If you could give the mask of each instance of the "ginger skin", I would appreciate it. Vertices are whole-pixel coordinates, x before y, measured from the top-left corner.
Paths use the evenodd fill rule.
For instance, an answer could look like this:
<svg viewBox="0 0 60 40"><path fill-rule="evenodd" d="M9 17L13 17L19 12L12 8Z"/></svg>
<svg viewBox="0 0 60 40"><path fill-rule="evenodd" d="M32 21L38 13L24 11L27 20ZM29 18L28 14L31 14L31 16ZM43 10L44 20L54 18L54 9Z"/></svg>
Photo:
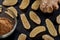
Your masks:
<svg viewBox="0 0 60 40"><path fill-rule="evenodd" d="M58 4L58 0L41 0L40 9L41 11L45 13L50 13L54 11L52 10L58 10L59 6Z"/></svg>

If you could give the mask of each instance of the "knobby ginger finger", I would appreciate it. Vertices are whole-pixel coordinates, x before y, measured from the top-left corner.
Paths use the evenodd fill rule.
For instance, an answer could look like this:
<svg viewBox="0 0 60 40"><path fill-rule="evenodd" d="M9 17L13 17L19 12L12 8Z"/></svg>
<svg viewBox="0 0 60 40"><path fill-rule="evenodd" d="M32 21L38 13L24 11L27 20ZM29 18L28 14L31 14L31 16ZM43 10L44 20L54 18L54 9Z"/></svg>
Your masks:
<svg viewBox="0 0 60 40"><path fill-rule="evenodd" d="M60 5L60 0L58 0L58 1Z"/></svg>

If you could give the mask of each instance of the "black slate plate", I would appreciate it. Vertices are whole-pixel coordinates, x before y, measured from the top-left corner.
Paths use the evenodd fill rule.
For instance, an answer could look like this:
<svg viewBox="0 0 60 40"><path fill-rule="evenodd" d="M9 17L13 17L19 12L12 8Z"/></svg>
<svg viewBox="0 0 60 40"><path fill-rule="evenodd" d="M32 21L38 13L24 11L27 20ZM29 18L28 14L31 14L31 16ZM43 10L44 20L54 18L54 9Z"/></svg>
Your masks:
<svg viewBox="0 0 60 40"><path fill-rule="evenodd" d="M13 6L17 9L18 13L18 17L17 18L18 22L17 27L13 34L10 36L4 39L0 39L1 40L17 40L19 35L19 34L23 33L27 35L28 36L26 40L43 40L42 37L43 34L49 34L50 35L48 31L48 30L42 34L42 33L37 35L35 38L30 38L29 35L30 31L37 26L40 26L36 24L32 21L31 20L29 17L29 11L33 11L37 13L37 14L41 19L42 21L40 25L42 25L46 26L45 21L46 18L49 18L54 24L57 31L58 31L58 24L56 22L56 15L57 17L60 13L60 7L58 10L54 11L50 14L45 14L38 9L37 11L31 9L31 4L35 1L33 0L30 1L30 5L24 10L20 10L19 7L20 4L22 0L18 0L18 3L15 5ZM24 28L21 21L20 16L19 15L23 12L24 12L29 21L31 25L31 29L29 30L24 29ZM56 39L54 40L60 40L60 36L59 33L57 37L53 37ZM0 0L0 4L2 4L2 2L4 1ZM13 1L14 0L12 0L12 1Z"/></svg>

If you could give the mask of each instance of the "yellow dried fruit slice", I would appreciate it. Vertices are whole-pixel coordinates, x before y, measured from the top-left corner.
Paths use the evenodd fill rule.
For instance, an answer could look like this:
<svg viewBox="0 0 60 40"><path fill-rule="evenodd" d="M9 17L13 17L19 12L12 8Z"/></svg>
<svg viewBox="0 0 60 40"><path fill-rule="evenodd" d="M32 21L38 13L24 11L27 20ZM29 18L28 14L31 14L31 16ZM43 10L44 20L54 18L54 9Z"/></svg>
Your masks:
<svg viewBox="0 0 60 40"><path fill-rule="evenodd" d="M46 29L44 26L38 26L36 27L31 31L29 36L32 37L34 37L38 34L47 30Z"/></svg>
<svg viewBox="0 0 60 40"><path fill-rule="evenodd" d="M21 33L18 38L18 40L26 40L27 36L28 35L26 35L22 33Z"/></svg>
<svg viewBox="0 0 60 40"><path fill-rule="evenodd" d="M37 10L39 8L40 2L41 1L37 0L32 4L31 8L34 10Z"/></svg>
<svg viewBox="0 0 60 40"><path fill-rule="evenodd" d="M7 9L11 10L14 14L17 18L17 13L18 13L16 9L13 7L8 7Z"/></svg>
<svg viewBox="0 0 60 40"><path fill-rule="evenodd" d="M4 0L2 4L6 6L10 6L14 5L19 1L17 0Z"/></svg>
<svg viewBox="0 0 60 40"><path fill-rule="evenodd" d="M46 22L46 26L50 34L55 37L56 35L57 37L57 32L52 22L50 21L52 20L46 19L45 22Z"/></svg>
<svg viewBox="0 0 60 40"><path fill-rule="evenodd" d="M30 2L30 0L22 0L22 1L19 7L20 9L24 9L27 8Z"/></svg>
<svg viewBox="0 0 60 40"><path fill-rule="evenodd" d="M29 15L31 20L37 24L40 24L41 23L41 19L39 17L35 12L31 11L30 11Z"/></svg>
<svg viewBox="0 0 60 40"><path fill-rule="evenodd" d="M22 14L20 14L21 20L25 29L30 29L30 25L24 13Z"/></svg>
<svg viewBox="0 0 60 40"><path fill-rule="evenodd" d="M60 26L59 24L58 31L60 35Z"/></svg>
<svg viewBox="0 0 60 40"><path fill-rule="evenodd" d="M60 24L60 15L58 15L56 19L57 23Z"/></svg>
<svg viewBox="0 0 60 40"><path fill-rule="evenodd" d="M54 38L46 34L47 35L43 35L42 38L45 40L54 40Z"/></svg>

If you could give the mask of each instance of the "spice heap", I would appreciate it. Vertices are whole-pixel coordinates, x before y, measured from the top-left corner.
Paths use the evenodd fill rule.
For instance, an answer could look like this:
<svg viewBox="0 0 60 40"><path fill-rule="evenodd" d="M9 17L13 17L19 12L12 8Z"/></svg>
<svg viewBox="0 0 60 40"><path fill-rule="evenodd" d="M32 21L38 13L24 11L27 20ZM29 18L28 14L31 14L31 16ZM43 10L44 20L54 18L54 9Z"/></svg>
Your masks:
<svg viewBox="0 0 60 40"><path fill-rule="evenodd" d="M12 21L6 18L2 17L0 17L0 35L3 35L11 31L13 27Z"/></svg>

